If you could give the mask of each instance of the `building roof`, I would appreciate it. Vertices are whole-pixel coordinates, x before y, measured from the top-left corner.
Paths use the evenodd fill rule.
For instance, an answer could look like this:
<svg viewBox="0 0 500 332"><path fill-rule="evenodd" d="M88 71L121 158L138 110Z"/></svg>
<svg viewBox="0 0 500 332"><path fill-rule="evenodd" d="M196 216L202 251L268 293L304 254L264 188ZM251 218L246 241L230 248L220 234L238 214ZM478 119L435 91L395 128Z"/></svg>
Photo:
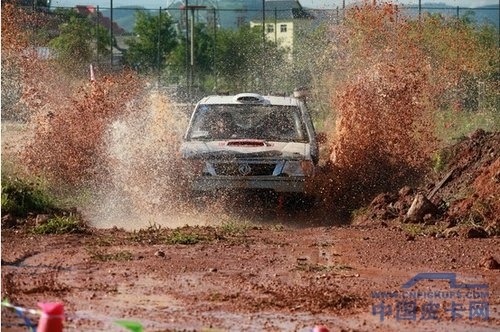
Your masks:
<svg viewBox="0 0 500 332"><path fill-rule="evenodd" d="M97 14L99 24L105 28L105 29L109 30L113 27L113 34L117 36L120 35L124 34L126 31L115 22L111 22L110 18L102 16L102 13L97 11L95 7L91 6L77 5L75 8L76 11L86 17Z"/></svg>
<svg viewBox="0 0 500 332"><path fill-rule="evenodd" d="M265 3L265 16L271 18L275 18L280 20L289 19L312 19L313 17L308 11L304 9L298 0L266 0ZM262 11L260 10L258 15L260 15L255 17L262 17Z"/></svg>
<svg viewBox="0 0 500 332"><path fill-rule="evenodd" d="M262 0L196 0L196 4L208 7L197 12L197 22L204 22L211 13L212 8L217 9L217 22L220 27L225 28L236 28L251 21L258 21L262 20L263 12L263 4ZM304 9L298 0L264 0L266 20L274 20L311 19L315 17L307 10ZM185 3L180 0L171 3L168 9L172 16L181 22L185 20L185 16L184 11L180 9ZM195 2L193 0L188 3Z"/></svg>

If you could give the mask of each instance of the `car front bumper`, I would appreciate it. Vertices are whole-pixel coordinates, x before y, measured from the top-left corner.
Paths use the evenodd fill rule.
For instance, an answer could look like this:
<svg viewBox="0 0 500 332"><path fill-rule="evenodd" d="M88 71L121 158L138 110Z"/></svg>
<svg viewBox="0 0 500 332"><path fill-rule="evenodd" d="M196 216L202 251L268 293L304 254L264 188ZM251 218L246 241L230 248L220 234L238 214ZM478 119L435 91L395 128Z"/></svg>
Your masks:
<svg viewBox="0 0 500 332"><path fill-rule="evenodd" d="M262 176L249 176L245 177L223 176L202 176L193 181L192 189L195 191L212 191L220 189L237 189L241 190L250 189L267 189L279 192L302 193L305 191L305 177Z"/></svg>

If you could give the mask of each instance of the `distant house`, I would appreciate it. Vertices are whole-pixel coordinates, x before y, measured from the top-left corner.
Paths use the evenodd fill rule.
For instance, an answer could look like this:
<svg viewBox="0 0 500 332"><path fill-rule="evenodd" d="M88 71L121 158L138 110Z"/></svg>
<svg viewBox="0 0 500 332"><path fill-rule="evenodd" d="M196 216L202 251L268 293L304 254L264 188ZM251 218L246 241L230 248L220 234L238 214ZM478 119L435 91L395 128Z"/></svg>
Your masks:
<svg viewBox="0 0 500 332"><path fill-rule="evenodd" d="M196 9L196 22L210 23L214 22L214 10L216 13L216 22L218 27L223 28L236 29L244 25L248 25L252 21L256 21L263 16L263 4L265 7L265 16L273 17L276 11L281 18L305 18L310 16L297 0L267 0L263 2L262 0L189 0L188 5L193 4L202 8ZM167 9L173 18L182 25L185 25L186 16L184 1L179 0L171 3Z"/></svg>
<svg viewBox="0 0 500 332"><path fill-rule="evenodd" d="M254 16L250 23L250 27L262 27L263 19L265 26L263 31L267 39L274 42L278 45L289 50L290 58L293 50L296 30L300 27L302 21L311 21L315 17L307 10L305 10L297 0L269 0L265 2L265 12L260 11L260 16Z"/></svg>
<svg viewBox="0 0 500 332"><path fill-rule="evenodd" d="M123 56L123 47L119 46L118 40L121 40L121 36L127 33L125 29L119 26L116 22L112 22L110 18L103 16L101 12L97 11L96 7L92 6L77 5L75 8L76 11L86 17L97 17L98 23L108 31L112 31L115 43L112 49L113 56L112 57L112 62L115 66L121 63Z"/></svg>
<svg viewBox="0 0 500 332"><path fill-rule="evenodd" d="M195 11L195 21L199 23L204 23L213 26L215 23L218 28L232 29L236 29L246 25L253 27L257 27L262 26L263 19L265 22L265 32L266 38L289 50L291 55L293 50L295 34L300 21L312 21L314 17L309 10L304 9L298 0L250 0L191 0L188 5L192 3L198 7ZM186 14L184 1L179 0L171 3L167 10L173 18L178 24L180 31L185 31L186 27ZM193 13L188 13L188 21Z"/></svg>
<svg viewBox="0 0 500 332"><path fill-rule="evenodd" d="M111 22L110 18L102 16L102 13L97 11L96 7L92 6L77 5L75 8L76 11L86 17L92 16L96 16L98 19L98 23L106 29L109 30L113 29L113 36L121 36L127 32L115 22Z"/></svg>

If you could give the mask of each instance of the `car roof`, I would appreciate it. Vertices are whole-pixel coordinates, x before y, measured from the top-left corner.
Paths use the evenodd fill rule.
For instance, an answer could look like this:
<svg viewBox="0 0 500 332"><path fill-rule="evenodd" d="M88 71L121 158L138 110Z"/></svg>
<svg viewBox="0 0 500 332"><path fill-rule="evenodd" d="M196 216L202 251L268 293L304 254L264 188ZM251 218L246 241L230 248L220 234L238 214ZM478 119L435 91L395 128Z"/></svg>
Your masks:
<svg viewBox="0 0 500 332"><path fill-rule="evenodd" d="M213 95L205 97L198 102L198 104L210 104L215 105L220 104L225 105L229 104L238 105L242 105L246 104L253 105L273 105L292 106L296 106L300 105L300 100L296 98L287 96L277 96L269 95L265 96L253 93L241 93L236 95Z"/></svg>

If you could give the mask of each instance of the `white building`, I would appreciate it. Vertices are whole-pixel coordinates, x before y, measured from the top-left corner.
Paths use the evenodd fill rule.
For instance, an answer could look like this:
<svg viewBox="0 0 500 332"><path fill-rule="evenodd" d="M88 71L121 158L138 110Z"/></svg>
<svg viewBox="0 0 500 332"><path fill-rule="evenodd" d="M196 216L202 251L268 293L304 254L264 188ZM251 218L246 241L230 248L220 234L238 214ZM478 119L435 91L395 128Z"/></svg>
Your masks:
<svg viewBox="0 0 500 332"><path fill-rule="evenodd" d="M261 17L254 17L250 22L250 27L262 27L263 18L265 23L265 28L264 32L266 37L269 41L275 42L278 46L288 50L291 57L294 45L295 35L295 31L302 20L309 20L313 18L311 14L305 10L297 0L267 0L265 3L265 16L260 13Z"/></svg>

